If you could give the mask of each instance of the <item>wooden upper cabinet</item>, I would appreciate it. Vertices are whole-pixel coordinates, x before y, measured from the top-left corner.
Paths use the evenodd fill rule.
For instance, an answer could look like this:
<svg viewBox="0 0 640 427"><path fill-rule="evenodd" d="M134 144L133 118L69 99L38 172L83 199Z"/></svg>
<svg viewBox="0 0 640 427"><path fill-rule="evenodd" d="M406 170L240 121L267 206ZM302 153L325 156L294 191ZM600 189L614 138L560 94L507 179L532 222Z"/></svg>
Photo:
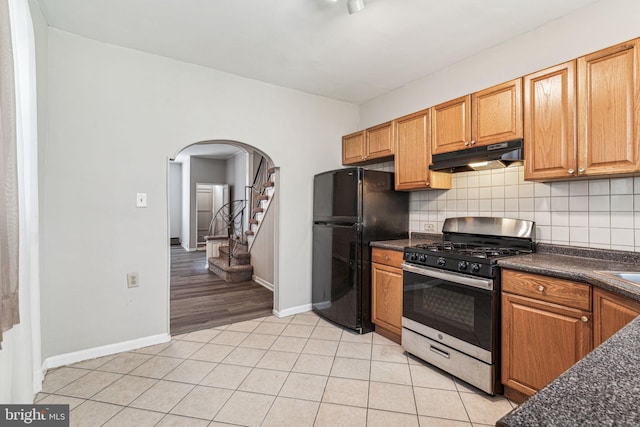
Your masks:
<svg viewBox="0 0 640 427"><path fill-rule="evenodd" d="M432 148L433 154L438 154L518 139L523 138L522 89L522 79L518 78L514 80L465 96L432 107Z"/></svg>
<svg viewBox="0 0 640 427"><path fill-rule="evenodd" d="M343 137L343 164L362 164L369 163L373 161L393 156L394 152L394 143L392 122L387 122Z"/></svg>
<svg viewBox="0 0 640 427"><path fill-rule="evenodd" d="M575 75L576 61L571 61L566 63L525 76L523 81L524 113L524 151L525 165L524 178L531 180L539 180L571 177L577 169L576 148L576 100Z"/></svg>
<svg viewBox="0 0 640 427"><path fill-rule="evenodd" d="M451 175L439 172L432 172L428 169L431 162L431 149L430 118L431 110L428 109L394 120L395 152L394 164L395 168L395 190L412 190L434 188L446 189L451 188Z"/></svg>
<svg viewBox="0 0 640 427"><path fill-rule="evenodd" d="M522 90L522 78L513 80L472 94L472 138L471 145L479 146L523 138Z"/></svg>
<svg viewBox="0 0 640 427"><path fill-rule="evenodd" d="M594 304L593 308L594 316L594 346L598 346L639 315L640 315L640 302L625 298L600 289L594 288L593 292Z"/></svg>
<svg viewBox="0 0 640 427"><path fill-rule="evenodd" d="M364 154L366 149L365 138L365 131L361 131L348 135L342 137L342 164L357 164L364 161Z"/></svg>
<svg viewBox="0 0 640 427"><path fill-rule="evenodd" d="M432 125L432 154L439 154L463 149L470 145L471 137L471 95L467 95L433 107L431 108L432 112L431 127Z"/></svg>
<svg viewBox="0 0 640 427"><path fill-rule="evenodd" d="M640 170L639 142L638 138L640 122L640 66L639 59L640 39L636 39L577 59L578 111L578 175L586 176L635 172Z"/></svg>
<svg viewBox="0 0 640 427"><path fill-rule="evenodd" d="M369 128L365 131L366 139L367 153L365 157L366 160L373 159L377 159L392 156L394 152L393 127L391 121L386 123Z"/></svg>

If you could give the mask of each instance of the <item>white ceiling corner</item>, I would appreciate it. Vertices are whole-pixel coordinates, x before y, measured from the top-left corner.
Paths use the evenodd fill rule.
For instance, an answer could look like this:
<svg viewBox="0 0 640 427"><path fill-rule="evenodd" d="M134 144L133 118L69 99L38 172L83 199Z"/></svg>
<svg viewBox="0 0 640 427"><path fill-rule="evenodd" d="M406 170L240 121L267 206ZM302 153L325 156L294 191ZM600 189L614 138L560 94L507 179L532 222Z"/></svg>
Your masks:
<svg viewBox="0 0 640 427"><path fill-rule="evenodd" d="M596 0L365 0L365 10L349 15L345 0L164 0L38 0L50 26L104 42L152 53L293 89L359 104L394 90L481 51L524 33L596 1Z"/></svg>

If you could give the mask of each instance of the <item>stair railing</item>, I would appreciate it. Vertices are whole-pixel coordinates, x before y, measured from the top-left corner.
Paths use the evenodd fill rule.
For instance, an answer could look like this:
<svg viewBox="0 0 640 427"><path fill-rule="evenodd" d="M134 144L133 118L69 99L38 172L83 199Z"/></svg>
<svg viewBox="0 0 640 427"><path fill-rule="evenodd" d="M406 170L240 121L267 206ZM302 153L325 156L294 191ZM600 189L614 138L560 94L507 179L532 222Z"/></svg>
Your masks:
<svg viewBox="0 0 640 427"><path fill-rule="evenodd" d="M242 199L228 202L220 208L213 217L209 227L209 236L216 228L216 224L222 223L224 228L226 229L229 249L228 254L228 265L231 266L232 259L239 249L245 242L244 237L244 214L248 200Z"/></svg>
<svg viewBox="0 0 640 427"><path fill-rule="evenodd" d="M269 177L268 169L269 167L265 158L262 156L253 179L252 185L248 186L245 188L248 194L247 198L249 202L249 209L248 218L253 219L255 216L255 210L261 206L262 196L265 194L266 190L263 184L268 181Z"/></svg>

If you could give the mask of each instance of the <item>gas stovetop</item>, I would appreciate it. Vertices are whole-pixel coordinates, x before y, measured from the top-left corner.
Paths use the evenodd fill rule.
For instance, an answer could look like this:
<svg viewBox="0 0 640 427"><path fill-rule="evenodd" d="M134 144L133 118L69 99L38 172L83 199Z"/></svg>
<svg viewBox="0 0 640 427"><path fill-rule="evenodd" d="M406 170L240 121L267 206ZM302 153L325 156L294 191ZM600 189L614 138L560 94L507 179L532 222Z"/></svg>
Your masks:
<svg viewBox="0 0 640 427"><path fill-rule="evenodd" d="M490 278L495 278L497 274L496 263L499 258L535 252L535 245L533 241L534 223L530 221L517 220L504 218L475 217L451 218L445 220L443 227L443 241L404 248L404 259L406 263Z"/></svg>

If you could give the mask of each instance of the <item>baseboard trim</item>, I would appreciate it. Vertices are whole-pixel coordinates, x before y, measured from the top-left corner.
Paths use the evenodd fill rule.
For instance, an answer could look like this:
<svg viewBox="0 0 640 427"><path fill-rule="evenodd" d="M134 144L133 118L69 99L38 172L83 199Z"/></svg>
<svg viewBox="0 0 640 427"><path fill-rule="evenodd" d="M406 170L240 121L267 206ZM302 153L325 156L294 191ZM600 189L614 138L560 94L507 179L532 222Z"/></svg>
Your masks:
<svg viewBox="0 0 640 427"><path fill-rule="evenodd" d="M43 375L49 369L50 369L87 360L132 350L148 346L169 342L172 337L168 334L160 334L132 340L87 349L46 358L43 363L42 370Z"/></svg>
<svg viewBox="0 0 640 427"><path fill-rule="evenodd" d="M274 290L274 285L263 279L255 275L253 275L251 279L260 285L273 292Z"/></svg>
<svg viewBox="0 0 640 427"><path fill-rule="evenodd" d="M302 313L308 312L312 310L312 304L304 304L306 305L302 305L281 310L273 310L273 314L278 317L284 317Z"/></svg>

